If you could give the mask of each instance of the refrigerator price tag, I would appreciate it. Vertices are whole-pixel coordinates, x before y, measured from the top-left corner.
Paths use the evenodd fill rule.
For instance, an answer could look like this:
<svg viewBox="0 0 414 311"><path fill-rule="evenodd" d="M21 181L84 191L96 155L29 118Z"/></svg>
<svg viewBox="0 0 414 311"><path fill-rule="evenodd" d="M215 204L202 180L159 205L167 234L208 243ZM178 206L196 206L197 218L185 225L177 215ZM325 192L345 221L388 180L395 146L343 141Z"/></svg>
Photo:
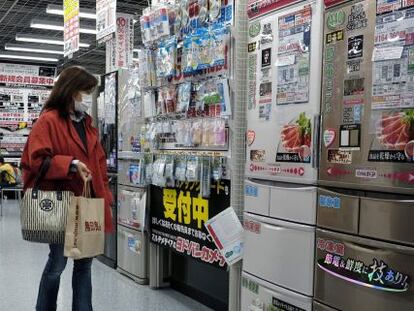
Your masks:
<svg viewBox="0 0 414 311"><path fill-rule="evenodd" d="M393 46L389 47L379 47L375 48L373 53L372 60L374 62L389 60L396 59L400 59L402 56L404 48L403 46Z"/></svg>

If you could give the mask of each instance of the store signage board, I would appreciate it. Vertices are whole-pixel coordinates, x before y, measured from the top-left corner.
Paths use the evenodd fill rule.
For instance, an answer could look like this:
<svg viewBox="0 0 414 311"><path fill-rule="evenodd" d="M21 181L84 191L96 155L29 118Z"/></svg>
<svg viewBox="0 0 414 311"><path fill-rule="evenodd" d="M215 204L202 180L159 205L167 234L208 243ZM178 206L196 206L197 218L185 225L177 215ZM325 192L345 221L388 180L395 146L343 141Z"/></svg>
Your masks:
<svg viewBox="0 0 414 311"><path fill-rule="evenodd" d="M96 28L97 32L96 39L100 40L116 32L116 22L117 16L116 12L117 2L116 0L97 0L96 3L96 13L97 11Z"/></svg>
<svg viewBox="0 0 414 311"><path fill-rule="evenodd" d="M340 3L345 2L350 0L324 0L325 6L327 7L331 7Z"/></svg>
<svg viewBox="0 0 414 311"><path fill-rule="evenodd" d="M132 64L133 52L134 41L133 16L128 14L118 14L117 21L117 26L114 38L106 42L106 71L107 73L115 71L121 68L128 68Z"/></svg>
<svg viewBox="0 0 414 311"><path fill-rule="evenodd" d="M206 263L214 265L218 267L225 267L226 261L219 249L215 246L213 238L204 226L211 219L226 209L230 206L230 180L222 180L211 184L211 194L210 198L203 198L200 194L200 184L196 182L184 182L178 185L174 188L163 188L155 186L151 186L150 220L151 238L152 242L171 249L177 253L189 256Z"/></svg>
<svg viewBox="0 0 414 311"><path fill-rule="evenodd" d="M47 67L31 65L14 64L4 63L0 63L0 84L7 84L14 85L18 84L25 85L53 86L56 68L52 67Z"/></svg>
<svg viewBox="0 0 414 311"><path fill-rule="evenodd" d="M277 9L288 6L289 5L300 2L302 0L249 0L248 3L248 16L250 19L265 15L266 14Z"/></svg>
<svg viewBox="0 0 414 311"><path fill-rule="evenodd" d="M79 7L79 0L63 0L64 10L64 57L67 57L71 58L75 52L79 50L80 32Z"/></svg>

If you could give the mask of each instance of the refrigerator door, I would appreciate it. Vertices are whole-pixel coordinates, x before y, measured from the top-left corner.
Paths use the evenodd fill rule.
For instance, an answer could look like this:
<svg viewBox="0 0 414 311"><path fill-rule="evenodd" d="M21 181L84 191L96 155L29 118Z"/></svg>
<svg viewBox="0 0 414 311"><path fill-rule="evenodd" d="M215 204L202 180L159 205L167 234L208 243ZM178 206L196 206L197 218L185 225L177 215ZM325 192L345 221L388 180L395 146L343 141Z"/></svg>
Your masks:
<svg viewBox="0 0 414 311"><path fill-rule="evenodd" d="M148 278L148 244L146 234L118 225L118 266L120 269L139 281L146 282Z"/></svg>
<svg viewBox="0 0 414 311"><path fill-rule="evenodd" d="M270 217L311 225L316 225L316 210L317 188L312 186L304 186L292 184L278 183L271 187L271 196Z"/></svg>
<svg viewBox="0 0 414 311"><path fill-rule="evenodd" d="M242 272L242 279L241 302L241 311L287 310L296 311L312 311L312 298L287 290L258 278L246 272Z"/></svg>
<svg viewBox="0 0 414 311"><path fill-rule="evenodd" d="M391 199L381 198L377 195L374 197L366 197L361 199L360 228L360 235L388 241L393 241L399 243L410 244L414 246L414 228L413 224L414 214L414 197L404 197L402 196L398 199Z"/></svg>
<svg viewBox="0 0 414 311"><path fill-rule="evenodd" d="M247 150L246 177L309 184L317 183L317 165L320 99L322 39L320 35L323 29L322 18L323 0L303 1L272 12L265 16L249 22L248 88L247 133Z"/></svg>
<svg viewBox="0 0 414 311"><path fill-rule="evenodd" d="M318 227L320 227L348 233L352 233L357 234L358 232L360 205L360 197L358 196L358 192L348 193L343 191L339 192L341 190L331 190L319 188L318 193L318 205L317 220Z"/></svg>
<svg viewBox="0 0 414 311"><path fill-rule="evenodd" d="M331 186L412 194L414 187L414 130L414 94L413 49L412 26L414 22L413 10L409 1L391 1L355 0L327 9L325 14L323 75L322 96L322 137L321 161L319 175L321 185Z"/></svg>
<svg viewBox="0 0 414 311"><path fill-rule="evenodd" d="M315 266L315 299L322 303L344 311L362 310L369 311L412 310L414 303L414 289L411 284L414 273L414 249L393 244L317 229L317 248Z"/></svg>
<svg viewBox="0 0 414 311"><path fill-rule="evenodd" d="M129 187L128 186L118 185L118 223L127 226L136 230L143 230L145 223L145 218L147 199L147 193L145 189Z"/></svg>
<svg viewBox="0 0 414 311"><path fill-rule="evenodd" d="M315 228L311 227L259 216L248 213L244 213L244 221L256 224L251 228L258 228L254 232L245 230L245 251L243 263L243 270L257 277L272 283L308 296L313 296L313 276L315 233Z"/></svg>
<svg viewBox="0 0 414 311"><path fill-rule="evenodd" d="M265 216L269 216L270 198L270 186L264 182L260 181L256 182L255 181L245 180L245 211L255 214L257 214Z"/></svg>

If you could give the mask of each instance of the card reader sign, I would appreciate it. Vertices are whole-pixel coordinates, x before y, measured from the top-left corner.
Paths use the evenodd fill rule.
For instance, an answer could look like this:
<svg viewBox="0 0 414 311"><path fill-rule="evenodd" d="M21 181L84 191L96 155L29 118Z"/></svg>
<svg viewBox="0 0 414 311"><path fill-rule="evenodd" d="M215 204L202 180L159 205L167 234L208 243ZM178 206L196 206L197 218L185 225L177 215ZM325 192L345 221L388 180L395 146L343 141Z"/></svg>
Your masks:
<svg viewBox="0 0 414 311"><path fill-rule="evenodd" d="M319 206L321 207L335 209L340 209L341 207L341 199L338 197L333 197L324 195L320 195L319 198Z"/></svg>
<svg viewBox="0 0 414 311"><path fill-rule="evenodd" d="M258 197L258 187L249 185L246 185L245 188L245 195L247 196L254 197Z"/></svg>

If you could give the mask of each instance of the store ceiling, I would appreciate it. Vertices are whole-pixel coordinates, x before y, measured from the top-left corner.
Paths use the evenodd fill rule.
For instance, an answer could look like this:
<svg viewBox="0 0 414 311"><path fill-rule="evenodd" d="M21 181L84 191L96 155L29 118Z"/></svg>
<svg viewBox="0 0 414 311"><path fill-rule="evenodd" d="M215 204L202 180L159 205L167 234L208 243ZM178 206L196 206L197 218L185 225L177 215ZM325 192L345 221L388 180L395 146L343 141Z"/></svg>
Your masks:
<svg viewBox="0 0 414 311"><path fill-rule="evenodd" d="M0 0L0 51L4 51L4 48L7 43L17 43L15 39L16 34L23 34L44 35L53 38L63 38L63 32L59 31L30 28L31 19L42 19L63 22L63 16L51 15L46 13L46 8L48 4L63 5L63 0ZM104 73L105 69L105 47L96 45L95 35L81 34L80 38L81 42L89 43L91 46L75 54L73 60L64 59L62 55L58 66L61 68L70 64L75 64L84 66L95 73L100 74ZM147 6L148 0L117 0L117 12L124 13L134 14L140 16L143 8ZM96 0L80 0L80 9L96 9ZM88 27L95 27L95 20L81 18L81 25ZM135 45L138 46L141 40L138 24L136 24L135 31ZM47 53L43 55L47 58Z"/></svg>

